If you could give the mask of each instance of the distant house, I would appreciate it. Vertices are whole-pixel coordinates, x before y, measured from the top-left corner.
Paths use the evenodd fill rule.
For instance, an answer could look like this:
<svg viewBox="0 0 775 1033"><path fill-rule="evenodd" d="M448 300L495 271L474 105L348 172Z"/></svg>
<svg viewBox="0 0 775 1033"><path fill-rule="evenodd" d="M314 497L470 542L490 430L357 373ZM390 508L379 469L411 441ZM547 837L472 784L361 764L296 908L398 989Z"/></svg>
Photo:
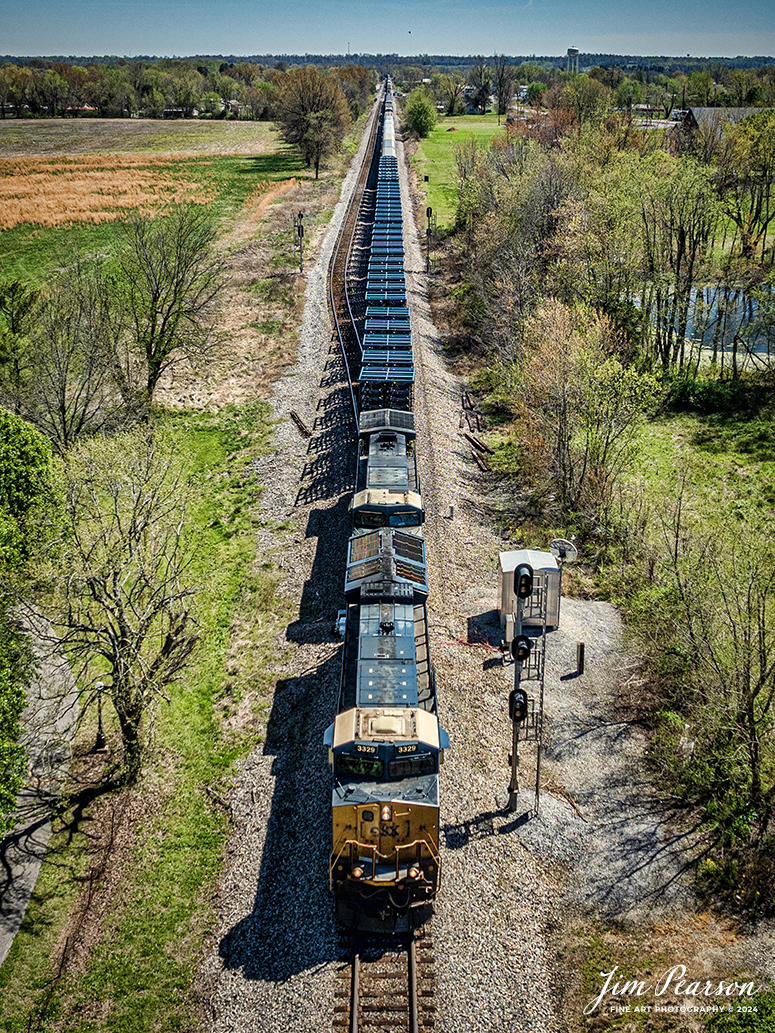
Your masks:
<svg viewBox="0 0 775 1033"><path fill-rule="evenodd" d="M692 107L680 113L681 119L670 132L671 144L680 151L692 146L698 134L702 139L704 149L709 153L721 143L726 129L735 125L753 114L769 109L750 107Z"/></svg>
<svg viewBox="0 0 775 1033"><path fill-rule="evenodd" d="M734 125L746 118L765 109L753 107L693 107L684 111L681 123L681 131L692 133L701 127L720 130L723 125L728 124Z"/></svg>

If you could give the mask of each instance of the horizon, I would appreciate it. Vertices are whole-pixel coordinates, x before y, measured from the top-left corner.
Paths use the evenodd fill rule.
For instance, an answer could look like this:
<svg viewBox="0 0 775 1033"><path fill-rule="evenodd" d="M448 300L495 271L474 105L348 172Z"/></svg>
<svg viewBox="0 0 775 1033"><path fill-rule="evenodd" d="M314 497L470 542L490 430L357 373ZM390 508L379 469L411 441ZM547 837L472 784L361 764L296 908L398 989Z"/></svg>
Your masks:
<svg viewBox="0 0 775 1033"><path fill-rule="evenodd" d="M732 10L721 0L653 0L646 15L637 0L522 0L516 5L497 0L477 8L464 0L385 0L379 5L356 0L287 0L282 6L263 0L82 0L75 6L62 5L58 0L30 0L24 5L9 6L3 18L3 49L26 59L46 59L45 55L108 55L133 60L139 55L160 57L249 54L394 55L401 58L429 54L463 57L495 53L562 56L573 46L585 53L692 59L748 59L775 53L775 6L768 0L739 0Z"/></svg>
<svg viewBox="0 0 775 1033"><path fill-rule="evenodd" d="M505 53L494 51L484 55L480 52L467 54L450 52L400 54L395 52L364 51L360 52L271 52L243 54L221 52L164 54L139 53L135 54L104 53L78 54L0 54L0 61L19 61L72 62L109 60L140 61L175 60L182 61L205 60L228 60L232 62L267 60L282 61L321 58L327 60L339 59L353 63L358 57L384 61L395 59L405 63L439 63L445 58L475 61L480 57L501 54L511 60L523 63L566 60L567 48L561 52L540 54ZM764 54L746 55L644 53L579 50L579 58L607 57L628 60L683 62L761 61L767 63L775 63L775 56Z"/></svg>

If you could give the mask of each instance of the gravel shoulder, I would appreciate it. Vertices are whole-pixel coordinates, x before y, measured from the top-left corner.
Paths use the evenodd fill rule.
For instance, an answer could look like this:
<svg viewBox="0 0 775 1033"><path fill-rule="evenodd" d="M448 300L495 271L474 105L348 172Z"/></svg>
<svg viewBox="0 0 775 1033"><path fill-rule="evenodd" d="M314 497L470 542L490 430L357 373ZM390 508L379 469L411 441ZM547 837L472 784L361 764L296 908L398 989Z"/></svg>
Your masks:
<svg viewBox="0 0 775 1033"><path fill-rule="evenodd" d="M577 959L563 949L574 929L590 919L636 930L670 929L710 975L749 965L775 978L775 940L768 925L749 935L706 934L704 954L688 861L702 845L674 820L647 781L643 757L645 734L626 706L637 685L637 669L627 654L618 612L606 603L564 598L560 628L548 635L545 688L546 717L540 807L535 814L534 753L525 752L519 812L504 812L510 728L505 705L514 669L501 663L496 608L498 552L514 546L494 533L487 516L487 494L498 488L477 470L459 430L461 383L449 372L430 313L424 258L415 226L405 228L407 279L416 345L418 446L428 517L425 530L430 567L430 626L442 721L453 743L442 772L443 886L433 927L437 981L437 1032L531 1030L550 1033L579 1028ZM325 297L325 271L344 208L340 202L308 280L296 364L275 384L276 448L256 465L265 490L257 562L279 561L286 577L279 592L293 603L295 618L276 636L277 684L265 741L243 763L232 801L234 821L217 898L217 922L201 961L195 987L203 1004L202 1029L318 1032L331 1028L338 961L336 928L327 889L330 790L321 738L333 717L339 673L338 645L329 632L341 599L352 454L340 429L348 411L341 369L330 349L331 335ZM577 640L586 643L586 672L575 676ZM287 415L294 409L314 433L308 442ZM405 202L412 196L405 163L399 162ZM356 175L350 170L341 195L346 198Z"/></svg>

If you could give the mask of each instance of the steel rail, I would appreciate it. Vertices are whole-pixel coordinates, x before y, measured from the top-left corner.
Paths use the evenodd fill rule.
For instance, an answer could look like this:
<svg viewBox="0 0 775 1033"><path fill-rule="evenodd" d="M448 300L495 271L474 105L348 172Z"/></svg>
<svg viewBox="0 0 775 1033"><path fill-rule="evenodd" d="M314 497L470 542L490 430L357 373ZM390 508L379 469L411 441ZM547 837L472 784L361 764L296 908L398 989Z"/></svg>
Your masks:
<svg viewBox="0 0 775 1033"><path fill-rule="evenodd" d="M358 409L354 388L354 378L351 369L346 339L346 328L340 318L340 307L346 309L346 316L360 346L347 283L349 267L365 188L374 157L378 135L380 102L376 103L372 114L369 140L356 184L350 196L328 269L328 301L345 367L354 419L358 424Z"/></svg>
<svg viewBox="0 0 775 1033"><path fill-rule="evenodd" d="M419 1033L418 988L416 946L416 939L412 937L409 944L408 951L408 971L409 993L408 1006L409 1004L409 1033Z"/></svg>
<svg viewBox="0 0 775 1033"><path fill-rule="evenodd" d="M423 995L424 1009L422 1017L420 1011L421 982L417 952L417 938L413 936L407 941L385 940L382 945L371 942L353 943L349 973L348 1014L346 1018L341 1012L334 1025L342 1028L346 1025L347 1033L371 1033L384 1027L386 1014L390 1016L390 1027L397 1030L402 1028L410 1033L420 1033L422 1020L424 1029L429 1030L433 1027L433 1006L428 1003L431 999L433 977L425 973ZM402 995L398 988L401 980L406 989ZM405 954L405 965L400 961Z"/></svg>

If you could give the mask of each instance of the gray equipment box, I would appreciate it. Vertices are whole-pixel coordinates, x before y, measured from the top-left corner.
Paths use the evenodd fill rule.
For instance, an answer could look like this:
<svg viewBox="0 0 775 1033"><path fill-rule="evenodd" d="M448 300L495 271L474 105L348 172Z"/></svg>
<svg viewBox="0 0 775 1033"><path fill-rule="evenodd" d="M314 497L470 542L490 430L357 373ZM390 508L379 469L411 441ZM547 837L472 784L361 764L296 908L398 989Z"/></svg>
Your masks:
<svg viewBox="0 0 775 1033"><path fill-rule="evenodd" d="M524 601L522 623L526 627L541 627L543 623L543 611L546 607L546 628L556 628L559 622L560 600L560 571L555 557L549 552L527 549L499 553L498 574L498 608L501 628L506 626L506 618L517 611L517 600L514 590L514 572L519 565L528 563L534 570L534 587L532 595Z"/></svg>

